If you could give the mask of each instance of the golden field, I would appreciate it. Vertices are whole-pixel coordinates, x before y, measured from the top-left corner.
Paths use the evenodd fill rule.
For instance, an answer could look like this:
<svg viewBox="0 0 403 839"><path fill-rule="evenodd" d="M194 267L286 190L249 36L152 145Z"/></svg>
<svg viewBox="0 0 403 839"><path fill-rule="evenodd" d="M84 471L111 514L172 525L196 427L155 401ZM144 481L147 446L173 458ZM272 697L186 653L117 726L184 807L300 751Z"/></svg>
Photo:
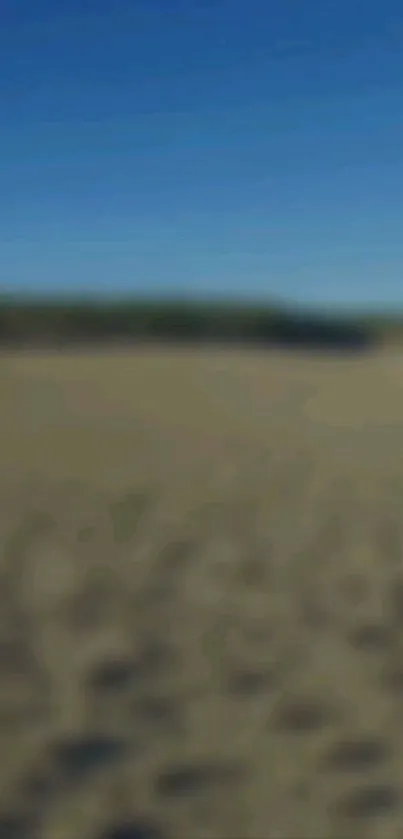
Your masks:
<svg viewBox="0 0 403 839"><path fill-rule="evenodd" d="M9 839L270 839L341 839L349 837L401 838L403 821L403 357L388 352L352 358L229 350L139 349L131 352L9 353L0 357L0 534L0 836Z"/></svg>

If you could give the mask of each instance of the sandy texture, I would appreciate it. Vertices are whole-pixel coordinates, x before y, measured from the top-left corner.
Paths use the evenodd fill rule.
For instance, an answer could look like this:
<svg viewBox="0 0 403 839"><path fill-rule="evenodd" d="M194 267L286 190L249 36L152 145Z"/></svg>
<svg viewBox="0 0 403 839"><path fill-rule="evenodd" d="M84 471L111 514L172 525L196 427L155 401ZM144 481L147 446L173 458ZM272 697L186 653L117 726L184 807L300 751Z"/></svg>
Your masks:
<svg viewBox="0 0 403 839"><path fill-rule="evenodd" d="M223 351L183 352L157 350L127 353L9 355L0 358L0 542L0 836L9 839L242 839L342 839L346 837L401 837L403 830L403 359L387 354L350 359Z"/></svg>

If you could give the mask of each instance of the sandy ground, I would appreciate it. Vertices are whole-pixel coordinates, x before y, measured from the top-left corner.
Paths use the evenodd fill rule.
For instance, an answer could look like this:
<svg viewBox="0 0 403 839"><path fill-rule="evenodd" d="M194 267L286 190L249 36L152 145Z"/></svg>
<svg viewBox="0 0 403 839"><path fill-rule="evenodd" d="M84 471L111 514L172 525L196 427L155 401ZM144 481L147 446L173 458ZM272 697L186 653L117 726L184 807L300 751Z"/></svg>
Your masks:
<svg viewBox="0 0 403 839"><path fill-rule="evenodd" d="M342 839L346 837L402 837L403 827L403 357L384 354L352 359L223 351L185 352L157 350L107 354L17 354L0 357L0 540L0 836L9 839L223 839Z"/></svg>

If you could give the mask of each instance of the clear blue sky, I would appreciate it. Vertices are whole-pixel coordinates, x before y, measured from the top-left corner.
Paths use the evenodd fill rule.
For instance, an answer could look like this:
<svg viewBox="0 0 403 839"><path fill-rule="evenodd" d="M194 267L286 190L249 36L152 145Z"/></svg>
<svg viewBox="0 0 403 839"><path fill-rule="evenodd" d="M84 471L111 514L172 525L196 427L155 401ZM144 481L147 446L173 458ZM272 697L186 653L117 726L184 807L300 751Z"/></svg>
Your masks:
<svg viewBox="0 0 403 839"><path fill-rule="evenodd" d="M276 298L322 303L403 304L403 5L395 0L144 0L3 0L0 13L0 286L10 291L168 293Z"/></svg>

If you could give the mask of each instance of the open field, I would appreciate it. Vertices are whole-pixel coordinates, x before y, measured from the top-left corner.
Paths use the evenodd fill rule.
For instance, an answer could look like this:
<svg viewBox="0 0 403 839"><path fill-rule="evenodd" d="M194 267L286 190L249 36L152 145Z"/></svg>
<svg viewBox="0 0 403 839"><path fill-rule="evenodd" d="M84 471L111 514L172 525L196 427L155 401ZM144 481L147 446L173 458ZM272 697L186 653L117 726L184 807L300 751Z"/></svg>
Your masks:
<svg viewBox="0 0 403 839"><path fill-rule="evenodd" d="M0 356L0 756L0 836L9 839L266 839L343 839L349 837L399 838L403 828L403 355L381 354L350 358L213 350L185 352L158 349L120 353L11 353Z"/></svg>

